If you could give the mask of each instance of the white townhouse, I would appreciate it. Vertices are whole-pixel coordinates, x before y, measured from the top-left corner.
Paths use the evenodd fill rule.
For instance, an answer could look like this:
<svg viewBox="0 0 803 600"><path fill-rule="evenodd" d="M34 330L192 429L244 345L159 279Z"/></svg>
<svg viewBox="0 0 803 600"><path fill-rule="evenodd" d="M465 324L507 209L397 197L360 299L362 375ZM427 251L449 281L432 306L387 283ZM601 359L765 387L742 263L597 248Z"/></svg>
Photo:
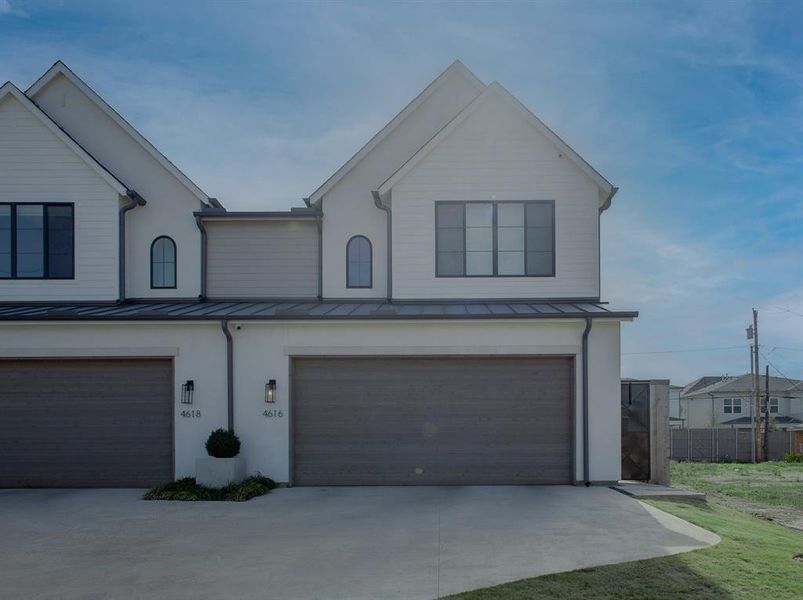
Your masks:
<svg viewBox="0 0 803 600"><path fill-rule="evenodd" d="M292 485L387 484L559 484L611 482L620 478L620 324L637 316L636 311L614 311L600 299L600 219L618 190L498 83L484 84L458 61L444 71L299 207L285 211L229 212L208 196L63 63L58 62L25 92L7 82L0 90L0 486L144 486L192 474L210 430L226 426L239 434L248 469Z"/></svg>
<svg viewBox="0 0 803 600"><path fill-rule="evenodd" d="M681 390L679 401L679 407L685 428L751 428L754 422L755 400L755 386L753 376L749 374L735 376L704 376L690 383ZM760 407L761 419L765 419L765 412L769 415L770 428L774 430L800 429L803 422L803 381L773 376L769 377L769 403L767 403L766 382L763 374L759 379L761 403Z"/></svg>

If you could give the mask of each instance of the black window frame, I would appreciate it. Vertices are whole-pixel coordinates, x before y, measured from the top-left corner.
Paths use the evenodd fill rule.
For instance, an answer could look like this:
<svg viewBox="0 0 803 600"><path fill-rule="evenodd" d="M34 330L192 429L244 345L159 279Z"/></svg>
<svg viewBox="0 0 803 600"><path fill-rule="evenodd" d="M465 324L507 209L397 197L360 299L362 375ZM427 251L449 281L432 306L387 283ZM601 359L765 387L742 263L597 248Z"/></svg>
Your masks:
<svg viewBox="0 0 803 600"><path fill-rule="evenodd" d="M346 245L346 289L373 289L373 247L369 238L362 234L357 234L349 238ZM349 248L352 242L359 238L363 238L368 244L369 254L369 278L368 285L351 285L349 276L351 267L349 259Z"/></svg>
<svg viewBox="0 0 803 600"><path fill-rule="evenodd" d="M68 202L0 202L0 206L10 206L10 252L11 270L9 276L0 275L0 280L22 280L26 281L49 280L74 280L76 259L75 252L76 243L75 226L75 204ZM41 276L18 276L17 271L17 206L42 206L43 229L42 238L42 251L43 263ZM67 276L50 276L50 271L48 207L69 207L71 212L72 238L71 273Z"/></svg>
<svg viewBox="0 0 803 600"><path fill-rule="evenodd" d="M174 239L167 235L158 235L152 242L150 248L150 255L149 259L150 269L150 289L155 289L159 290L168 289L177 289L177 264L178 260L177 251L177 245ZM173 286L160 286L154 285L154 247L157 242L163 239L169 240L172 244L174 253L173 270Z"/></svg>
<svg viewBox="0 0 803 600"><path fill-rule="evenodd" d="M434 269L436 278L556 278L556 213L554 200L548 199L546 200L460 200L438 201L434 202L435 220L435 260ZM470 204L491 204L493 208L492 224L493 246L493 274L467 274L466 223L465 206ZM522 204L524 208L524 274L498 274L498 206L502 204ZM464 206L463 221L463 274L440 274L438 267L438 257L439 253L438 238L439 225L438 220L438 209L439 205L460 205ZM551 205L552 223L551 221L552 241L551 253L552 257L551 272L547 274L527 274L527 205Z"/></svg>

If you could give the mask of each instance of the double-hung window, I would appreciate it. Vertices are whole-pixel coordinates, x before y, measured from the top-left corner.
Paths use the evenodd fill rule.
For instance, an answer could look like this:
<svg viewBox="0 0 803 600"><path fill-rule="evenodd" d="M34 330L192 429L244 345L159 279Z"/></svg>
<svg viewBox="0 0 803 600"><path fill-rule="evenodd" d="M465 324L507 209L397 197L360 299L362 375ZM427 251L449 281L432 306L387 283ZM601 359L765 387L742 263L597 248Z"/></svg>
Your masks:
<svg viewBox="0 0 803 600"><path fill-rule="evenodd" d="M18 204L0 203L0 278L11 279L74 279L74 208L72 204Z"/></svg>
<svg viewBox="0 0 803 600"><path fill-rule="evenodd" d="M741 399L729 399L725 398L727 399L723 399L723 412L726 414L739 414L742 412L741 403Z"/></svg>
<svg viewBox="0 0 803 600"><path fill-rule="evenodd" d="M555 221L553 201L534 201L454 202L436 202L436 277L506 277L525 276L538 277L555 275Z"/></svg>
<svg viewBox="0 0 803 600"><path fill-rule="evenodd" d="M776 397L771 397L769 400L769 412L772 414L779 412L779 399ZM765 398L762 398L761 403L761 414L765 413L767 409L767 403Z"/></svg>

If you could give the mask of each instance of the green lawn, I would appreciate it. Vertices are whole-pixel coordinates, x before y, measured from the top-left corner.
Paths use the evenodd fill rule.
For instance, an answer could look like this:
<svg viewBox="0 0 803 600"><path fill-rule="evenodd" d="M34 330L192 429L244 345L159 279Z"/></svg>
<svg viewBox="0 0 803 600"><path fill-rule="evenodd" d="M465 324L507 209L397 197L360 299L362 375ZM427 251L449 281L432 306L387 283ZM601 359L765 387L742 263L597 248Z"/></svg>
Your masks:
<svg viewBox="0 0 803 600"><path fill-rule="evenodd" d="M717 463L689 463L681 462L671 464L671 483L676 486L708 493L737 498L754 504L792 508L803 510L803 464L775 462L755 464Z"/></svg>
<svg viewBox="0 0 803 600"><path fill-rule="evenodd" d="M803 534L712 502L651 501L653 505L718 534L724 540L715 547L668 557L607 566L539 577L457 595L451 598L463 600L600 599L667 599L690 598L712 599L731 598L784 600L803 598L803 562L795 559L795 555L803 555Z"/></svg>

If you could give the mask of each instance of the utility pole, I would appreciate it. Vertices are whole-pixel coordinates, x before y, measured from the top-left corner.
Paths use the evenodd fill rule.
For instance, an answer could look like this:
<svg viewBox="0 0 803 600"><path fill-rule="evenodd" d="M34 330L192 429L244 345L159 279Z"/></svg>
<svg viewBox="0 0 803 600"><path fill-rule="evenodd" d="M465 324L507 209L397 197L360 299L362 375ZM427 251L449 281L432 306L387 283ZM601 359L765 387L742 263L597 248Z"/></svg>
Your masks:
<svg viewBox="0 0 803 600"><path fill-rule="evenodd" d="M769 454L768 443L769 421L770 386L769 371L769 365L766 365L765 378L765 393L764 416L762 442L762 455L766 461L768 459Z"/></svg>
<svg viewBox="0 0 803 600"><path fill-rule="evenodd" d="M754 307L752 310L753 316L753 325L754 343L753 345L755 366L753 371L754 375L754 388L755 392L754 419L755 423L754 436L756 462L761 462L762 460L759 431L760 431L760 397L760 374L759 351L758 313Z"/></svg>

